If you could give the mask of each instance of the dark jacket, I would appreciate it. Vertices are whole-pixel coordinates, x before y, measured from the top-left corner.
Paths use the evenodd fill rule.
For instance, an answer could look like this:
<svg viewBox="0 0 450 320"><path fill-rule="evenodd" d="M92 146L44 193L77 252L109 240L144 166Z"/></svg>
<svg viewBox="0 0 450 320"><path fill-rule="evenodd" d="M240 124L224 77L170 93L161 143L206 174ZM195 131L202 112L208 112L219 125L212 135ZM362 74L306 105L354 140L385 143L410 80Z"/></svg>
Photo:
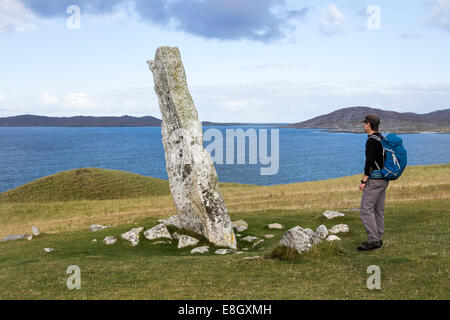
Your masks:
<svg viewBox="0 0 450 320"><path fill-rule="evenodd" d="M376 167L375 160L381 170L384 165L383 148L381 142L374 138L370 138L371 135L368 135L368 137L365 148L365 154L366 158L364 170L364 175L370 176L371 170L378 170L377 165ZM384 139L384 136L377 132L372 135L377 135L380 139Z"/></svg>

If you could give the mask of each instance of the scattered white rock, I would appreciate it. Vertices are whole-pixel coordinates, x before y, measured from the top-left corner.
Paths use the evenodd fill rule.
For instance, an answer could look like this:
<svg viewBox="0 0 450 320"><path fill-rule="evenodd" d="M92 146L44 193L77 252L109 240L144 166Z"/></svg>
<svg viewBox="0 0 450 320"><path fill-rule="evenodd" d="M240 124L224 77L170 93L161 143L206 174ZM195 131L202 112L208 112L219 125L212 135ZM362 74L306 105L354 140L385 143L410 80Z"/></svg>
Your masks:
<svg viewBox="0 0 450 320"><path fill-rule="evenodd" d="M286 247L294 249L299 253L302 253L309 250L312 246L321 241L310 228L304 229L299 226L290 229L284 234L279 243L280 246Z"/></svg>
<svg viewBox="0 0 450 320"><path fill-rule="evenodd" d="M254 260L262 258L259 256L249 256L242 259L245 260Z"/></svg>
<svg viewBox="0 0 450 320"><path fill-rule="evenodd" d="M235 236L238 237L242 237L242 234L236 233Z"/></svg>
<svg viewBox="0 0 450 320"><path fill-rule="evenodd" d="M252 242L256 240L258 240L258 238L253 236L247 236L241 239L244 241L251 242Z"/></svg>
<svg viewBox="0 0 450 320"><path fill-rule="evenodd" d="M334 226L329 230L330 235L331 234L345 233L349 232L349 228L348 225L344 224L339 224Z"/></svg>
<svg viewBox="0 0 450 320"><path fill-rule="evenodd" d="M180 235L178 239L178 248L183 248L189 246L194 246L198 244L199 240L190 236L186 235Z"/></svg>
<svg viewBox="0 0 450 320"><path fill-rule="evenodd" d="M201 254L205 253L209 251L209 247L207 246L200 246L202 247L198 247L191 250L191 254L199 253Z"/></svg>
<svg viewBox="0 0 450 320"><path fill-rule="evenodd" d="M242 232L248 229L248 223L243 220L237 220L232 222L232 227L238 232Z"/></svg>
<svg viewBox="0 0 450 320"><path fill-rule="evenodd" d="M33 235L29 235L27 238L28 241L31 241L33 239Z"/></svg>
<svg viewBox="0 0 450 320"><path fill-rule="evenodd" d="M181 235L176 232L175 232L173 233L172 233L171 237L176 240L178 240L180 236Z"/></svg>
<svg viewBox="0 0 450 320"><path fill-rule="evenodd" d="M242 248L243 251L248 251L250 249L248 248Z"/></svg>
<svg viewBox="0 0 450 320"><path fill-rule="evenodd" d="M27 235L23 234L18 234L14 235L10 235L5 237L0 240L0 242L2 242L18 240L27 238Z"/></svg>
<svg viewBox="0 0 450 320"><path fill-rule="evenodd" d="M342 213L337 211L324 211L323 213L323 217L324 216L329 220L333 219L337 217L343 217L346 215Z"/></svg>
<svg viewBox="0 0 450 320"><path fill-rule="evenodd" d="M94 238L92 241L93 242L97 242L97 239Z"/></svg>
<svg viewBox="0 0 450 320"><path fill-rule="evenodd" d="M162 224L162 223L155 226L144 232L144 236L149 240L152 240L162 238L172 239L171 235L168 230L166 226L166 225Z"/></svg>
<svg viewBox="0 0 450 320"><path fill-rule="evenodd" d="M106 226L105 226L97 224L94 224L90 226L89 229L90 232L96 232L100 230L102 230L110 227Z"/></svg>
<svg viewBox="0 0 450 320"><path fill-rule="evenodd" d="M339 241L341 240L338 236L334 235L329 235L326 239L326 241Z"/></svg>
<svg viewBox="0 0 450 320"><path fill-rule="evenodd" d="M275 238L274 237L274 235L272 234L267 234L263 236L267 239Z"/></svg>
<svg viewBox="0 0 450 320"><path fill-rule="evenodd" d="M254 248L258 245L264 242L264 239L262 239L258 241L253 244L252 249Z"/></svg>
<svg viewBox="0 0 450 320"><path fill-rule="evenodd" d="M316 234L321 240L325 239L328 235L329 232L328 231L327 227L324 225L320 225L316 230Z"/></svg>
<svg viewBox="0 0 450 320"><path fill-rule="evenodd" d="M104 241L106 245L112 245L116 243L117 239L113 236L108 236L104 238Z"/></svg>
<svg viewBox="0 0 450 320"><path fill-rule="evenodd" d="M268 227L270 229L283 229L283 226L281 224L277 223L272 223L274 224L269 224Z"/></svg>
<svg viewBox="0 0 450 320"><path fill-rule="evenodd" d="M235 250L231 249L217 249L215 252L215 254L223 255L235 252Z"/></svg>
<svg viewBox="0 0 450 320"><path fill-rule="evenodd" d="M53 251L55 250L52 248L44 248L44 251L48 253L52 252Z"/></svg>
<svg viewBox="0 0 450 320"><path fill-rule="evenodd" d="M130 241L133 247L139 244L139 236L141 232L142 232L144 228L142 227L138 227L140 228L134 228L129 231L122 234L121 233L121 238L125 240Z"/></svg>
<svg viewBox="0 0 450 320"><path fill-rule="evenodd" d="M33 236L37 236L40 235L40 231L36 226L32 226L31 228L32 230L32 234Z"/></svg>

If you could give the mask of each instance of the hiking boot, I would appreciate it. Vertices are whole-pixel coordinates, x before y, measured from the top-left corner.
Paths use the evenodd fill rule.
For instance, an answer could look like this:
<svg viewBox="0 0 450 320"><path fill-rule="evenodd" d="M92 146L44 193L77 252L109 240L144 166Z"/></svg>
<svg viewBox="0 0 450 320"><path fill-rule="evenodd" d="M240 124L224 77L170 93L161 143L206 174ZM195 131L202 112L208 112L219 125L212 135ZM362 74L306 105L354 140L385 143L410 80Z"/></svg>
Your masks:
<svg viewBox="0 0 450 320"><path fill-rule="evenodd" d="M377 249L381 248L382 242L380 241L375 241L373 242L364 242L356 249L359 251L364 251Z"/></svg>

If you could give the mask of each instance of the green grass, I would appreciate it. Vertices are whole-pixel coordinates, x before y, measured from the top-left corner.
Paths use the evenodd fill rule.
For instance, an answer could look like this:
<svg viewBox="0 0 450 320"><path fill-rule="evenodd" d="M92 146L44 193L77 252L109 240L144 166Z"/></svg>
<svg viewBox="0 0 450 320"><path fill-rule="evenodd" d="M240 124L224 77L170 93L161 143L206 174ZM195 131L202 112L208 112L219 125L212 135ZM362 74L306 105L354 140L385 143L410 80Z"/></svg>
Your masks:
<svg viewBox="0 0 450 320"><path fill-rule="evenodd" d="M166 195L170 195L168 181L144 176L122 171L93 168L84 168L62 172L42 178L6 192L0 194L0 202L46 202L114 199L139 198Z"/></svg>
<svg viewBox="0 0 450 320"><path fill-rule="evenodd" d="M156 224L156 218L173 214L173 205L169 196L157 196L131 199L35 203L0 203L0 226L11 231L21 230L18 225L30 219L39 226L41 216L44 234L30 241L23 240L0 243L0 299L448 299L450 295L449 267L450 211L449 165L408 167L401 179L390 184L387 194L385 217L386 228L383 249L371 252L359 252L355 249L366 237L358 212L346 211L345 217L329 221L320 215L326 209L342 210L359 206L360 192L356 190L360 175L330 180L269 187L244 186L235 184L221 186L233 220L241 218L248 222L250 228L241 234L261 237L265 234L275 234L275 239L265 239L263 244L242 254L219 256L212 253L196 256L190 255L190 248L176 249L176 242L170 245L155 245L141 236L141 243L135 248L119 238L121 233L137 226L148 228ZM336 243L323 242L307 253L287 261L268 258L286 229L298 225L315 229L320 223L330 227L340 223L348 224L351 231L340 236L343 241ZM65 284L67 267L74 264L81 268L82 290L68 290ZM381 290L366 289L367 269L371 264L381 267ZM54 216L65 210L64 217L68 216L72 207L77 220L71 231L58 231ZM95 233L87 232L88 223L102 217L113 224L112 228ZM108 235L114 235L119 241L113 246L105 246L101 240ZM265 225L276 222L283 224L285 230L269 230ZM243 260L244 256L262 256L257 260ZM56 250L49 254L42 250L50 246ZM245 243L238 241L239 248L250 247ZM93 214L102 208L107 210L100 215ZM107 218L114 214L118 219Z"/></svg>

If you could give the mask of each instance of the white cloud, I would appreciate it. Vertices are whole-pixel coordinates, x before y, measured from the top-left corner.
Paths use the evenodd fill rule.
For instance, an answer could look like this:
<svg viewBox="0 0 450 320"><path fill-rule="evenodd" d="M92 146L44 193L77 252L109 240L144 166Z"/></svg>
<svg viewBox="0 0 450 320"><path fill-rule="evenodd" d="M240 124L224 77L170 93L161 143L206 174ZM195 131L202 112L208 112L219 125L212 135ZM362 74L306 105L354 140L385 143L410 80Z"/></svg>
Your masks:
<svg viewBox="0 0 450 320"><path fill-rule="evenodd" d="M429 18L430 22L436 27L443 29L448 32L450 32L450 0L430 0L431 3L433 8L433 12Z"/></svg>
<svg viewBox="0 0 450 320"><path fill-rule="evenodd" d="M333 36L342 31L346 18L333 3L324 11L324 17L320 24L320 32L325 35L329 36Z"/></svg>
<svg viewBox="0 0 450 320"><path fill-rule="evenodd" d="M0 0L0 32L7 31L16 31L21 32L36 28L37 17L29 10L18 0Z"/></svg>
<svg viewBox="0 0 450 320"><path fill-rule="evenodd" d="M242 111L246 110L249 111L258 109L262 104L262 102L254 99L241 99L239 100L230 100L219 102L219 105L222 109L230 111Z"/></svg>

